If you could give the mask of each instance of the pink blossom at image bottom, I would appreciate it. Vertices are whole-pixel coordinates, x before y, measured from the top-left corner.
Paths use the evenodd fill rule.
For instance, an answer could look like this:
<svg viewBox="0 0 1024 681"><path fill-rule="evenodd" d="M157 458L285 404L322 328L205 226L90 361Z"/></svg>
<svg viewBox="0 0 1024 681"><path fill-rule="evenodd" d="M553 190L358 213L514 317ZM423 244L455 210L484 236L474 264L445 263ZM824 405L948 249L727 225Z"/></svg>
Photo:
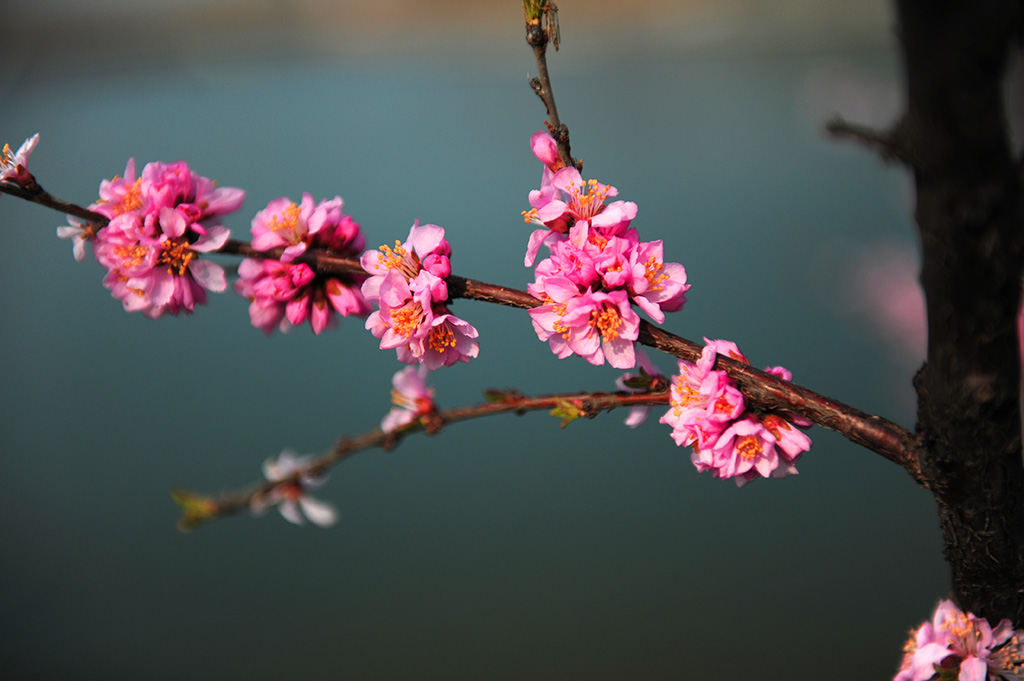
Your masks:
<svg viewBox="0 0 1024 681"><path fill-rule="evenodd" d="M927 681L933 679L956 679L960 681L984 681L988 679L1004 679L1008 681L1021 681L1024 677L1024 649L1021 632L1014 630L1010 619L1004 619L994 628L984 619L959 609L949 600L941 600L937 606L931 622L926 622L913 632L904 649L904 659L893 681Z"/></svg>

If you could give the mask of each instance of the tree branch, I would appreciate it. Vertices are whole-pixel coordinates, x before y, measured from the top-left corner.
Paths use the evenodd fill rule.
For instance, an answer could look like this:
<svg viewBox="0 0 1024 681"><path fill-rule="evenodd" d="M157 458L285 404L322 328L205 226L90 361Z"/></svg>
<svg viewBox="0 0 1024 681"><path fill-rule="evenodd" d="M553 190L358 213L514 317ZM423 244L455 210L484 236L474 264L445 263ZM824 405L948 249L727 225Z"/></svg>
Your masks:
<svg viewBox="0 0 1024 681"><path fill-rule="evenodd" d="M719 355L715 367L728 373L752 403L765 410L791 411L805 416L818 425L832 430L901 466L920 484L928 486L921 474L918 459L919 438L902 427L881 417L870 415L843 403L823 396L811 390ZM447 280L450 299L463 298L523 309L529 309L540 305L541 301L524 291L466 278L451 274ZM704 347L642 320L640 329L639 342L691 362L696 362ZM308 249L292 262L307 264L319 275L346 278L367 275L357 259L345 257L320 249ZM13 192L4 183L0 183L0 191L90 219L98 225L107 224L105 216L50 197L45 202L15 187ZM229 239L217 253L264 259L281 259L284 247L259 252L246 242Z"/></svg>

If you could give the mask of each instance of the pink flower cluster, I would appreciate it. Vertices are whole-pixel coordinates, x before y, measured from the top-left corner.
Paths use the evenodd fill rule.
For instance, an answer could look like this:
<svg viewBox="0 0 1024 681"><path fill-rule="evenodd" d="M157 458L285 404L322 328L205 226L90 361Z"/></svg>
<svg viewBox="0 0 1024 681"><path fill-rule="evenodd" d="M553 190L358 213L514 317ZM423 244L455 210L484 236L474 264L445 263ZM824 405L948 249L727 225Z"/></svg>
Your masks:
<svg viewBox="0 0 1024 681"><path fill-rule="evenodd" d="M664 322L665 312L679 311L685 303L686 273L682 265L664 261L661 241L643 242L630 224L637 214L636 203L621 201L607 202L617 196L617 188L592 180L584 181L576 167L562 167L554 140L547 132L537 132L530 140L534 153L545 165L540 189L529 193L531 209L523 213L527 221L542 226L531 234L524 265L532 266L542 243L550 248L550 256L535 266L535 282L529 285L529 292L544 303L530 311L536 333L560 359L575 353L596 366L607 362L618 369L635 367L634 343L637 339L640 319L632 307L634 303L657 322Z"/></svg>
<svg viewBox="0 0 1024 681"><path fill-rule="evenodd" d="M1004 619L993 629L986 620L962 611L949 600L941 600L937 606L931 622L926 622L913 632L905 647L904 660L893 681L926 681L933 678L950 679L956 678L960 681L984 681L988 679L1004 679L1008 681L1021 681L1024 677L1024 646L1022 642L1022 632L1015 631L1009 619Z"/></svg>
<svg viewBox="0 0 1024 681"><path fill-rule="evenodd" d="M222 292L227 286L224 270L211 262L200 258L199 254L219 250L228 239L229 230L219 223L220 216L240 208L245 193L238 188L216 187L212 181L193 172L185 162L146 164L140 178L136 178L133 158L127 164L124 176L100 183L100 200L88 207L110 219L107 225L93 234L93 228L73 219L72 226L59 229L57 234L74 239L76 259L84 253L84 239L92 237L95 257L108 271L103 283L128 311L139 311L152 319L165 314L192 313L195 305L205 303L205 290Z"/></svg>
<svg viewBox="0 0 1024 681"><path fill-rule="evenodd" d="M405 243L396 241L394 249L384 245L378 250L365 251L360 260L363 269L372 275L362 284L362 293L369 302L377 304L379 309L371 313L366 322L366 327L380 342L380 349L395 349L399 360L408 364L421 363L431 370L461 362L467 362L478 355L477 330L467 322L451 314L446 306L448 292L446 280L451 272L450 259L451 249L442 227L431 224L420 225L417 221L412 227Z"/></svg>
<svg viewBox="0 0 1024 681"><path fill-rule="evenodd" d="M252 324L269 335L276 328L285 331L308 320L313 331L317 334L337 323L334 314L366 316L371 308L359 290L366 277L327 277L316 273L308 264L292 262L309 248L326 249L343 256L356 256L364 247L364 237L357 222L343 213L341 196L315 203L312 196L305 192L300 203L296 204L285 197L270 201L266 208L256 214L251 223L252 247L264 251L283 246L284 250L280 260L248 258L239 263L239 277L234 286L235 291L250 301L249 311Z"/></svg>
<svg viewBox="0 0 1024 681"><path fill-rule="evenodd" d="M672 436L678 446L693 445L691 459L698 471L711 471L715 477L724 479L733 478L739 487L758 477L782 477L797 473L795 465L802 454L810 448L811 439L797 428L810 428L811 421L794 414L757 414L747 408L746 400L726 372L712 369L719 354L744 363L750 364L733 342L705 339L706 345L697 364L679 359L680 374L673 377L670 389L670 409L659 421L673 427ZM793 376L784 367L768 367L765 371L789 381Z"/></svg>

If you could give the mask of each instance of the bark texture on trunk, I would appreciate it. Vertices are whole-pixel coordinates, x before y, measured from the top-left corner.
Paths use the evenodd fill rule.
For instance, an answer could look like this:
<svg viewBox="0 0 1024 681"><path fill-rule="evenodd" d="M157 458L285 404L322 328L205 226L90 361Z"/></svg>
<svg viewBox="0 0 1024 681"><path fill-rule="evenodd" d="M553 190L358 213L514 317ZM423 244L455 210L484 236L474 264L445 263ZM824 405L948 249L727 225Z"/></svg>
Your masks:
<svg viewBox="0 0 1024 681"><path fill-rule="evenodd" d="M1017 319L1021 301L1021 262L1024 209L1020 163L1011 147L1003 94L1008 58L1020 32L1022 13L1020 0L897 0L907 91L907 111L891 140L914 173L917 192L916 218L922 245L922 284L927 298L928 358L915 380L919 396L919 431L923 438L920 470L937 499L946 555L952 570L953 595L959 606L994 622L1009 616L1018 628L1024 627L1024 467L1022 463L1020 399L1021 366Z"/></svg>

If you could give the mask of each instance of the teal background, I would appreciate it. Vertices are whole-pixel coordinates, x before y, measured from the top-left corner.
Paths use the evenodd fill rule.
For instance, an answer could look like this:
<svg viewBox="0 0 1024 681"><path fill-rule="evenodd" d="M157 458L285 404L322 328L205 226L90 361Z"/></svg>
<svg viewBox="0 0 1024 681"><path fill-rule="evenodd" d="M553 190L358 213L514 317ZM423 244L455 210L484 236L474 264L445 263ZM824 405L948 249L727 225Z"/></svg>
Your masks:
<svg viewBox="0 0 1024 681"><path fill-rule="evenodd" d="M436 436L410 438L392 453L366 452L340 465L316 495L337 505L342 521L330 530L294 527L275 515L230 518L181 537L168 491L175 484L213 494L258 480L261 462L286 447L314 453L377 424L389 407L390 375L401 367L354 319L317 338L306 328L268 338L249 325L245 301L226 293L191 317L151 320L125 313L101 285L96 261L77 264L54 232L60 215L7 196L0 198L0 315L0 545L0 670L10 679L463 679L888 678L896 671L907 630L926 618L949 587L933 500L896 466L817 427L798 476L744 487L699 475L657 419L632 432L615 412L562 429L543 413L458 424ZM866 321L849 311L844 254L879 243L913 244L906 177L860 148L824 139L821 122L836 110L882 125L897 111L898 65L890 36L835 45L651 44L584 23L574 29L574 5L564 2L562 50L551 57L555 93L587 175L614 185L640 208L634 226L688 269L690 301L665 327L686 337L732 338L758 366L784 364L802 385L913 427L912 360L895 360ZM181 54L171 60L70 46L21 56L0 82L0 137L15 146L35 131L42 137L29 166L49 192L84 205L94 200L100 180L122 173L126 162L187 160L198 173L247 191L245 206L225 222L242 239L253 214L277 196L343 197L373 246L405 237L414 218L446 227L455 273L523 289L531 276L521 265L529 229L519 216L542 173L527 144L545 114L526 82L536 69L514 12L488 39L414 46L382 36L373 54L324 53L289 38L270 47ZM442 408L474 403L486 387L512 387L527 393L610 389L619 371L552 356L521 311L459 300L452 309L480 329L480 358L432 376Z"/></svg>

